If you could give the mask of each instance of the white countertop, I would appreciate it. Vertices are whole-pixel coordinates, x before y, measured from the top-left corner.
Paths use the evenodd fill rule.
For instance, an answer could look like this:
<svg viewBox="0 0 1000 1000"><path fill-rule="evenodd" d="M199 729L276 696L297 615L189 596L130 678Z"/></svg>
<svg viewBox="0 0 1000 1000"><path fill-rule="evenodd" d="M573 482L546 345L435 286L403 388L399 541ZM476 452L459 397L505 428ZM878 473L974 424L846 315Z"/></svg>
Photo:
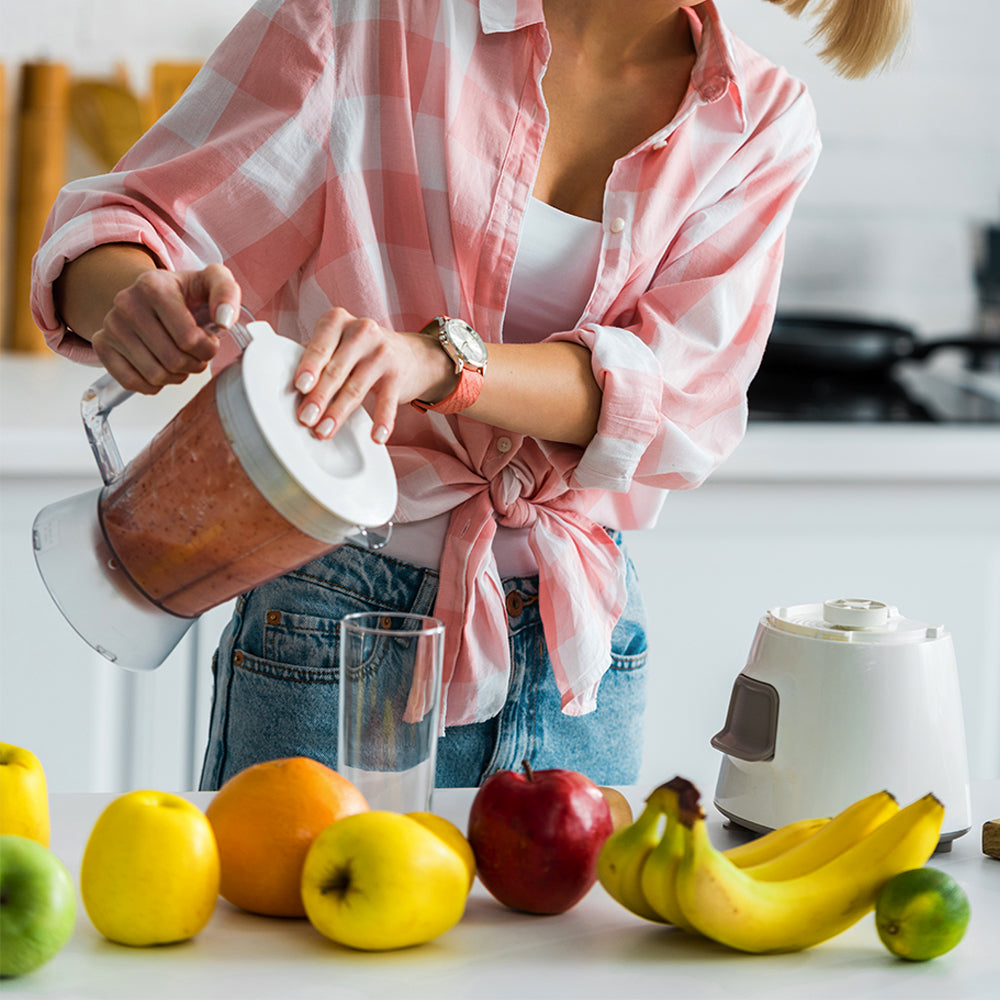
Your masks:
<svg viewBox="0 0 1000 1000"><path fill-rule="evenodd" d="M686 1000L691 997L844 998L987 998L996 996L1000 918L1000 862L980 853L983 820L1000 816L1000 780L973 786L973 827L948 854L936 855L930 863L954 875L969 894L973 915L966 936L954 951L931 962L910 964L891 957L879 942L871 915L839 936L805 952L775 956L751 956L633 917L597 886L571 912L553 917L530 916L504 909L476 881L462 922L433 943L397 952L358 953L326 941L307 921L272 919L243 913L221 899L207 928L193 941L161 948L133 949L108 943L92 927L81 904L73 938L53 960L29 976L0 982L0 994L22 997L239 1000L323 997L332 1000L405 1000L472 998L479 1000L587 1000ZM76 884L86 836L111 794L57 794L52 796L52 849L65 861ZM435 796L435 810L465 828L472 790L441 790ZM710 806L712 838L718 844L736 840ZM625 789L634 808L649 789ZM189 797L204 808L211 793L190 793Z"/></svg>
<svg viewBox="0 0 1000 1000"><path fill-rule="evenodd" d="M1000 483L1000 425L932 424L751 423L743 443L712 477L713 483L811 481ZM101 369L76 365L56 356L0 354L0 474L7 476L98 476L80 423L79 402L84 389L101 374ZM167 388L155 397L132 397L111 418L112 428L126 461L139 450L202 385L204 376Z"/></svg>

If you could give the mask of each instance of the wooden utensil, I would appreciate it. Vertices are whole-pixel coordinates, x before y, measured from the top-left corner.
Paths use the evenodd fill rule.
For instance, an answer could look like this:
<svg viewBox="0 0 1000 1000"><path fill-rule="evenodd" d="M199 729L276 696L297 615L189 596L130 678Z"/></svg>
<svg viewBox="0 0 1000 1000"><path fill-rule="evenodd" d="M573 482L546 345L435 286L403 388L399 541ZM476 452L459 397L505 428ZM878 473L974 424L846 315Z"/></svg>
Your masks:
<svg viewBox="0 0 1000 1000"><path fill-rule="evenodd" d="M126 152L142 135L145 124L140 100L123 81L84 79L72 83L69 96L70 119L76 133L99 162L102 170L110 171Z"/></svg>
<svg viewBox="0 0 1000 1000"><path fill-rule="evenodd" d="M158 62L153 65L151 73L151 84L150 105L151 123L157 120L176 103L184 91L190 84L201 67L201 62Z"/></svg>
<svg viewBox="0 0 1000 1000"><path fill-rule="evenodd" d="M982 834L982 849L984 854L994 858L1000 859L1000 819L988 821L984 824Z"/></svg>
<svg viewBox="0 0 1000 1000"><path fill-rule="evenodd" d="M57 63L37 62L22 65L20 77L20 96L17 121L18 138L16 215L14 245L13 296L12 330L9 345L14 350L40 352L47 351L42 333L35 324L30 311L31 266L51 207L65 179L69 76L67 66Z"/></svg>
<svg viewBox="0 0 1000 1000"><path fill-rule="evenodd" d="M0 63L0 205L2 209L0 216L0 343L6 345L9 339L7 310L8 302L8 240L11 234L8 211L8 190L7 178L10 119L7 91L5 64Z"/></svg>

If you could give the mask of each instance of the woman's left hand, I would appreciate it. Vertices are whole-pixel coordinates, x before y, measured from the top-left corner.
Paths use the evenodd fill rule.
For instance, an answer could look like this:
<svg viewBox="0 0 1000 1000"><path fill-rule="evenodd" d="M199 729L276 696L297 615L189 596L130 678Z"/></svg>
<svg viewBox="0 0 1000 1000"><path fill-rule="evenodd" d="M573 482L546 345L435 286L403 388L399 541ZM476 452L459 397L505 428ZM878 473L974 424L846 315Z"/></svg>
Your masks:
<svg viewBox="0 0 1000 1000"><path fill-rule="evenodd" d="M303 394L296 414L301 423L312 428L320 438L329 438L370 395L372 400L373 440L384 444L392 432L398 406L414 399L441 399L454 389L457 380L447 355L434 340L416 333L398 332L382 326L372 319L357 317L338 306L324 314L317 323L296 370L293 384Z"/></svg>

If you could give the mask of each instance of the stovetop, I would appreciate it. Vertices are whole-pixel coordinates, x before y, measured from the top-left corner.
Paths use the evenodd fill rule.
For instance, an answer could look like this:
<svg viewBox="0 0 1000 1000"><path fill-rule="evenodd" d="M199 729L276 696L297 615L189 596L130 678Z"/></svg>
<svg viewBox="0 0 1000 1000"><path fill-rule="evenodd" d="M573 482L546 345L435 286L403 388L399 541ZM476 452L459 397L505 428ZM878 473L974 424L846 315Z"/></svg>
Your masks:
<svg viewBox="0 0 1000 1000"><path fill-rule="evenodd" d="M749 417L751 421L1000 424L1000 373L962 370L936 371L923 365L906 362L898 365L887 375L845 375L762 371L752 383L749 392Z"/></svg>

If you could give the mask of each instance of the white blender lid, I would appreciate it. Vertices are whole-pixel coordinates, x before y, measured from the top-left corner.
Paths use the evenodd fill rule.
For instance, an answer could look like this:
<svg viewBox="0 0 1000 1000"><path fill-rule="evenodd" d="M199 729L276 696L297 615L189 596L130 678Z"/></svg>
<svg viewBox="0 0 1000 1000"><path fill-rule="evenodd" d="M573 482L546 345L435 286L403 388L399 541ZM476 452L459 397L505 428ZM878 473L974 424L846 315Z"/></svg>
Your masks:
<svg viewBox="0 0 1000 1000"><path fill-rule="evenodd" d="M841 598L818 603L772 608L765 615L765 623L776 630L799 636L851 643L909 643L941 638L947 634L943 625L930 625L906 618L894 607L881 602L867 599Z"/></svg>
<svg viewBox="0 0 1000 1000"><path fill-rule="evenodd" d="M372 420L361 407L330 439L320 439L295 416L300 396L291 383L303 349L301 345L276 334L266 322L256 321L246 324L253 339L245 349L242 361L242 384L256 428L279 463L305 494L347 526L365 528L386 524L392 516L397 502L397 481L387 449L371 439Z"/></svg>

